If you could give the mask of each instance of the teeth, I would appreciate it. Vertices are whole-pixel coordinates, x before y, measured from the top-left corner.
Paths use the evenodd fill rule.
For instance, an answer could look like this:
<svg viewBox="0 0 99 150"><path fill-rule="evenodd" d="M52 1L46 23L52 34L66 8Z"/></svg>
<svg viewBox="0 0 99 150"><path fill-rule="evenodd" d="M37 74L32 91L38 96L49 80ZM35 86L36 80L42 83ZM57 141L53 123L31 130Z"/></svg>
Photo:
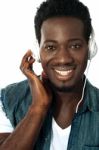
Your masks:
<svg viewBox="0 0 99 150"><path fill-rule="evenodd" d="M72 72L72 70L64 71L55 70L57 73L63 76L65 76Z"/></svg>

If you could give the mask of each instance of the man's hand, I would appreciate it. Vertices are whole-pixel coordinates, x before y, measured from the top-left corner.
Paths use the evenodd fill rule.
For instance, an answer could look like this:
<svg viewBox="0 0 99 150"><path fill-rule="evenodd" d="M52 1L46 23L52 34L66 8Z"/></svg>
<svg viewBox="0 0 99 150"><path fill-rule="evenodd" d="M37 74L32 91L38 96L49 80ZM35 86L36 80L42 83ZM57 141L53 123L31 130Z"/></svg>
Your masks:
<svg viewBox="0 0 99 150"><path fill-rule="evenodd" d="M33 106L40 107L42 110L42 108L46 108L50 106L52 98L52 94L49 87L48 83L48 79L43 77L42 80L42 81L38 78L32 69L32 66L35 61L35 59L33 58L31 50L28 50L26 54L24 56L21 63L20 68L21 70L28 79L30 87L33 100L32 102Z"/></svg>

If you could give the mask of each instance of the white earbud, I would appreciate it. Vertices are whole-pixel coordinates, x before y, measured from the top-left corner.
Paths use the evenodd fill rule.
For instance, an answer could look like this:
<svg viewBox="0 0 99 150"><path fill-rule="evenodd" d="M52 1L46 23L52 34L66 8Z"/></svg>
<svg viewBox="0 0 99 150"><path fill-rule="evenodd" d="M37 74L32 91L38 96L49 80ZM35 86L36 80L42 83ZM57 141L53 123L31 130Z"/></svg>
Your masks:
<svg viewBox="0 0 99 150"><path fill-rule="evenodd" d="M98 48L96 43L95 38L94 30L93 29L91 36L90 35L89 46L89 52L88 59L91 60L97 53Z"/></svg>

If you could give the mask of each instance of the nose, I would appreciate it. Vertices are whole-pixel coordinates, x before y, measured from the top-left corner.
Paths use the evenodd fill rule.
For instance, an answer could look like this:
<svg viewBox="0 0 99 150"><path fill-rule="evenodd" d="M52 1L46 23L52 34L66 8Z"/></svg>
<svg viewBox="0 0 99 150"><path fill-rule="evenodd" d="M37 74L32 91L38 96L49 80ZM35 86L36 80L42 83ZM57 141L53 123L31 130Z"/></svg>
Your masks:
<svg viewBox="0 0 99 150"><path fill-rule="evenodd" d="M72 55L69 50L65 48L61 48L57 54L58 63L59 62L65 64L67 64L68 62L68 64L73 62L74 60Z"/></svg>

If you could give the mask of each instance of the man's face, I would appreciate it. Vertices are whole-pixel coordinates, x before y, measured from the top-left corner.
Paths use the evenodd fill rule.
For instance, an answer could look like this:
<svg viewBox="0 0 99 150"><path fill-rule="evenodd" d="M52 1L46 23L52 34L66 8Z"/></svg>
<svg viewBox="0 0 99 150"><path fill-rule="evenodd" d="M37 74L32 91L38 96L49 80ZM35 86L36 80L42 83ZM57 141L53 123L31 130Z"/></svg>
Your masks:
<svg viewBox="0 0 99 150"><path fill-rule="evenodd" d="M40 51L40 55L42 66L50 81L53 85L54 86L61 90L66 88L67 89L75 86L82 80L83 74L85 70L87 64L88 54L88 46L84 36L84 26L81 20L71 17L57 17L55 18L50 18L43 22L41 29L41 34Z"/></svg>

